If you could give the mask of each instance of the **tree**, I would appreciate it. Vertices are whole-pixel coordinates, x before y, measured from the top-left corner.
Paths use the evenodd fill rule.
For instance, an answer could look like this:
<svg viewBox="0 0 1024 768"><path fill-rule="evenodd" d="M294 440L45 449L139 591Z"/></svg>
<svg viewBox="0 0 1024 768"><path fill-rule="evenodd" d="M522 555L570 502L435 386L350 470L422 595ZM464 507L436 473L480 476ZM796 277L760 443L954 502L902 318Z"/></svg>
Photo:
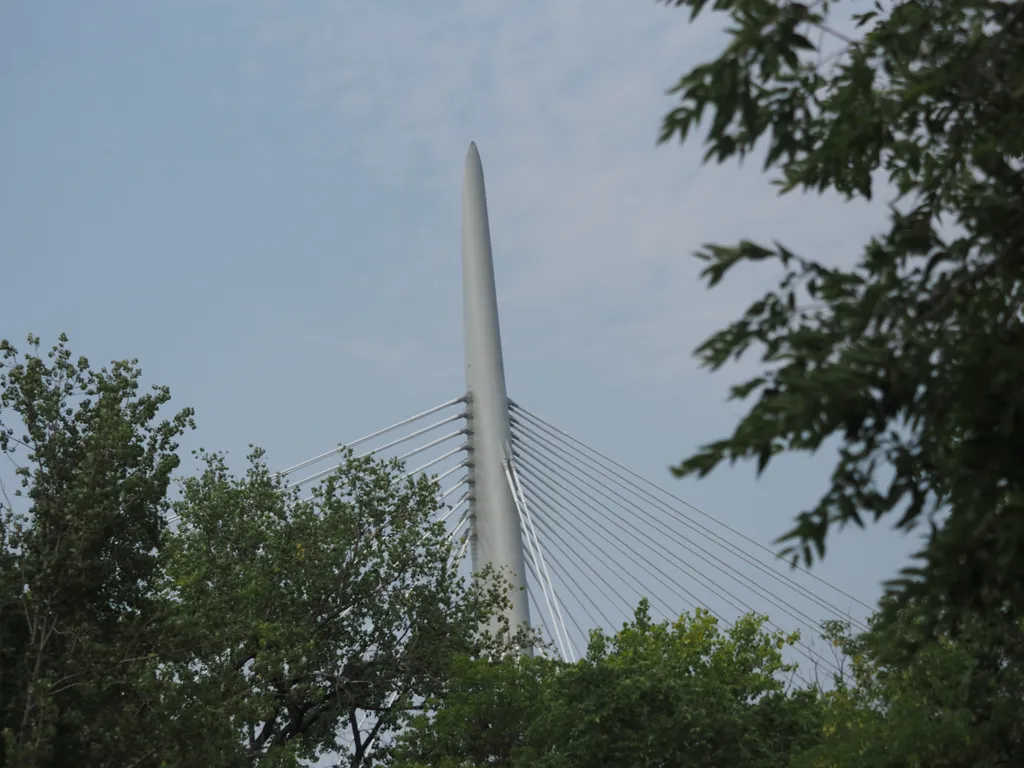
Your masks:
<svg viewBox="0 0 1024 768"><path fill-rule="evenodd" d="M150 658L159 640L156 586L159 568L156 555L164 533L168 483L179 463L176 441L193 422L188 408L161 422L158 415L171 396L164 386L143 394L136 361L123 361L95 371L85 358L74 359L63 335L48 356L40 355L38 338L28 337L32 351L22 357L8 341L0 341L0 453L14 469L17 489L4 486L0 508L0 656L0 763L11 766L127 766L151 752L147 737L154 709L144 692Z"/></svg>
<svg viewBox="0 0 1024 768"><path fill-rule="evenodd" d="M827 765L836 768L903 768L907 766L932 766L936 768L984 768L1019 765L1024 754L1024 722L1021 718L1021 702L1024 698L1024 629L1021 620L971 621L955 637L945 634L926 644L904 636L927 633L928 617L910 605L899 610L894 621L875 621L869 632L852 638L838 622L828 627L828 637L851 661L853 683L841 679L825 697L824 738L793 761L793 768ZM908 654L907 645L917 648Z"/></svg>
<svg viewBox="0 0 1024 768"><path fill-rule="evenodd" d="M663 120L663 142L704 125L707 158L720 162L764 149L764 163L782 192L831 190L849 199L891 194L889 229L865 243L857 263L847 269L795 254L780 244L707 245L696 255L707 263L703 275L712 288L740 263L773 260L781 266L779 287L751 305L741 318L708 338L696 351L703 365L714 371L755 348L761 350L761 373L732 389L731 398L755 401L730 436L705 446L674 469L678 475L705 475L725 460L756 459L759 474L781 452L814 452L836 437L840 447L828 490L785 537L788 554L810 563L825 554L826 535L833 527L891 518L902 531L929 520L926 546L890 590L906 599L933 598L952 623L975 612L1024 612L1024 433L1024 329L1021 308L1024 272L1024 132L1024 3L1004 0L900 0L856 16L856 37L839 31L835 3L780 0L724 0L713 7L729 17L728 44L718 57L689 70L673 89L682 103ZM707 0L667 0L699 16ZM842 44L834 55L811 39Z"/></svg>
<svg viewBox="0 0 1024 768"><path fill-rule="evenodd" d="M453 664L447 684L433 697L424 703L424 712L414 717L388 754L385 764L400 768L461 768L490 765L504 766L525 765L530 755L525 749L526 731L538 715L559 665L545 656L514 655L506 657L461 657Z"/></svg>
<svg viewBox="0 0 1024 768"><path fill-rule="evenodd" d="M164 696L179 739L164 756L169 765L296 766L326 753L341 752L352 767L370 764L381 740L401 726L411 706L440 689L455 656L503 652L508 639L488 637L480 629L507 601L507 584L486 574L468 585L459 577L451 543L442 524L431 520L440 506L437 484L426 478L402 479L400 464L345 455L338 469L304 501L267 470L261 450L254 450L245 477L233 478L219 454L202 454L206 471L184 482L181 500L175 507L182 524L166 548L166 594L181 649L166 655L160 678L172 682ZM201 731L200 745L190 734Z"/></svg>
<svg viewBox="0 0 1024 768"><path fill-rule="evenodd" d="M735 768L780 766L820 737L817 690L792 690L784 680L796 670L782 661L780 649L797 638L764 631L764 617L746 616L724 633L715 619L702 610L671 623L651 623L646 603L641 603L634 620L613 636L593 631L586 657L573 665L539 659L477 659L460 667L445 698L432 702L435 712L420 717L401 737L390 758L393 767L506 765L560 768L641 765L696 765Z"/></svg>

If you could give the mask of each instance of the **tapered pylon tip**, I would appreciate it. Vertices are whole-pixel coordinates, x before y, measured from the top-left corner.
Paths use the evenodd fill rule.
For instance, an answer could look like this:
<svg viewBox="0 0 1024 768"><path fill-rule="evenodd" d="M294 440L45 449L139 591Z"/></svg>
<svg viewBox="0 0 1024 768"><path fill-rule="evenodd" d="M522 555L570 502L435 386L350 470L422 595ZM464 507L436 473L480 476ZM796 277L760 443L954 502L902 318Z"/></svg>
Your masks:
<svg viewBox="0 0 1024 768"><path fill-rule="evenodd" d="M481 163L480 155L475 141L471 141L467 150L466 161L467 166L474 165L480 165Z"/></svg>
<svg viewBox="0 0 1024 768"><path fill-rule="evenodd" d="M481 227L479 235L487 240L488 260L490 259L489 250L489 233L486 218L486 197L482 162L475 142L470 142L465 161L463 187L463 226L477 226Z"/></svg>

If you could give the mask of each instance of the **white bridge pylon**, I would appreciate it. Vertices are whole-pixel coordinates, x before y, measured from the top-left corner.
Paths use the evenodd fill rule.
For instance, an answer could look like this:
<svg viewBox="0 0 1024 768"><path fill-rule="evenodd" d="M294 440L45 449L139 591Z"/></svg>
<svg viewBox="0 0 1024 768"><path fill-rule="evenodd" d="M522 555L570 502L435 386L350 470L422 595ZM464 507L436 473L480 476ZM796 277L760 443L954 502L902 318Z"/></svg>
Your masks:
<svg viewBox="0 0 1024 768"><path fill-rule="evenodd" d="M430 474L440 483L441 514L466 574L491 563L513 581L512 605L507 615L510 625L529 624L534 615L545 638L563 659L572 662L585 650L590 630L614 631L630 620L641 598L649 600L653 618L673 620L685 611L704 608L727 627L739 616L751 612L770 615L770 627L803 634L794 651L806 678L820 672L826 679L842 672L829 648L817 640L822 620L840 618L862 629L871 607L803 569L793 569L769 549L640 476L507 398L506 392L483 173L477 147L472 143L467 154L462 199L462 251L467 393L280 472L294 486L308 488L337 468L339 453L350 447L358 455L401 459L409 475Z"/></svg>
<svg viewBox="0 0 1024 768"><path fill-rule="evenodd" d="M478 572L489 564L511 581L510 604L505 617L512 628L530 624L526 569L527 554L532 548L532 538L523 536L525 518L522 499L518 497L510 464L512 436L503 362L489 225L482 163L475 143L471 143L466 156L462 195L462 261L465 358L469 428L469 466L472 564ZM544 589L545 600L550 601L549 591Z"/></svg>

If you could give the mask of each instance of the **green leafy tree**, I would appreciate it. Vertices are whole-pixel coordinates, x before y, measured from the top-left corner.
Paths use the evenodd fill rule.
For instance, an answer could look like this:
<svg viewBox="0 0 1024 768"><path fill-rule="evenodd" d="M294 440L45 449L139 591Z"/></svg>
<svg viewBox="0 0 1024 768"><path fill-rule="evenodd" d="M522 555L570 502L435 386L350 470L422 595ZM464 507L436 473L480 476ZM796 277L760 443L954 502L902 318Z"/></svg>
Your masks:
<svg viewBox="0 0 1024 768"><path fill-rule="evenodd" d="M669 624L651 622L646 603L641 603L634 621L612 636L593 632L586 657L574 664L528 659L475 660L459 668L450 692L403 734L391 757L394 768L481 766L487 765L573 767L687 765L736 768L779 766L820 738L821 726L817 690L791 689L787 680L796 670L782 661L781 650L797 638L764 631L764 617L747 616L723 633L714 618L702 611Z"/></svg>
<svg viewBox="0 0 1024 768"><path fill-rule="evenodd" d="M402 725L415 703L436 693L447 679L454 656L501 652L508 642L482 633L481 627L508 601L507 586L502 579L479 579L467 584L459 577L451 541L434 516L441 504L436 483L426 478L402 479L400 464L346 456L338 469L305 501L269 472L257 449L243 478L231 476L221 455L203 454L205 472L184 482L182 500L175 506L181 526L166 548L167 598L181 648L160 670L161 678L172 682L163 699L182 739L164 755L169 765L295 766L324 754L340 753L348 766L368 765L384 739ZM201 744L188 735L202 728Z"/></svg>
<svg viewBox="0 0 1024 768"><path fill-rule="evenodd" d="M6 471L13 468L13 482L5 483L0 501L0 663L0 763L11 766L131 766L154 754L149 738L156 714L145 688L160 637L156 590L159 568L156 555L165 531L166 493L172 472L179 466L176 441L193 422L189 409L161 422L158 415L171 396L164 386L143 393L136 361L122 361L96 371L85 358L73 358L64 335L48 355L40 353L38 338L29 337L30 353L21 356L8 341L0 342L0 448Z"/></svg>
<svg viewBox="0 0 1024 768"><path fill-rule="evenodd" d="M793 768L902 768L920 766L932 768L989 768L1020 765L1024 756L1024 720L1021 715L1024 692L1024 624L1003 619L966 621L955 637L945 634L924 643L919 635L930 634L928 617L909 605L894 613L896 620L877 621L869 632L852 638L838 622L829 627L827 636L850 660L852 680L837 680L835 688L825 695L823 740L794 759Z"/></svg>
<svg viewBox="0 0 1024 768"><path fill-rule="evenodd" d="M438 694L423 703L423 712L412 719L388 754L385 763L398 768L460 768L489 765L505 766L526 764L530 752L525 749L527 729L536 719L560 665L544 656L513 655L503 658L465 657L455 660L447 683Z"/></svg>
<svg viewBox="0 0 1024 768"><path fill-rule="evenodd" d="M732 398L754 401L731 436L706 446L675 468L679 475L704 475L726 460L755 459L759 473L780 452L814 452L836 437L840 447L828 490L786 536L792 556L822 557L829 529L889 517L903 531L927 519L932 525L924 550L891 589L897 594L940 599L951 622L975 610L998 610L1008 600L1017 614L1024 612L1024 385L1024 329L1021 308L1024 267L1024 131L1024 3L1004 0L902 0L860 9L851 34L844 33L839 3L778 0L723 0L712 7L729 18L727 42L720 55L686 72L673 90L681 102L663 121L663 142L703 126L707 157L718 162L764 151L764 164L783 192L830 190L849 199L890 195L890 226L860 247L860 258L849 268L826 265L818 255L799 256L780 244L709 245L699 252L711 287L741 263L775 261L780 267L779 285L697 349L702 364L713 370L757 349L763 362L758 375L732 389ZM707 0L668 0L699 15Z"/></svg>

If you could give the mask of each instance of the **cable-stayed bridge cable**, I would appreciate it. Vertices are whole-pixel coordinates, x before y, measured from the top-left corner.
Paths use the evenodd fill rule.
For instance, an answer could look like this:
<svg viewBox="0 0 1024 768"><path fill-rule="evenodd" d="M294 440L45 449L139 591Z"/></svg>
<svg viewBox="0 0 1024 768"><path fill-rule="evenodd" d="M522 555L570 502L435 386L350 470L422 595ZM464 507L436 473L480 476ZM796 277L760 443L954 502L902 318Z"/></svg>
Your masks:
<svg viewBox="0 0 1024 768"><path fill-rule="evenodd" d="M641 513L657 524L661 531L683 547L688 552L715 568L713 560L723 566L725 573L735 580L742 583L743 573L738 577L729 564L700 548L670 529L665 524L600 480L595 483L593 478L588 482L577 473L569 469L569 474L587 487L591 500L611 510L594 496L594 492L615 504L609 492L620 499L618 506L628 513ZM754 609L745 601L734 593L726 589L708 576L697 571L682 560L676 565L689 571L694 580L740 613L755 613ZM536 433L522 429L522 425L514 425L513 436L524 462L532 457L541 458L524 440L524 434L532 438L535 445L539 445L563 464L567 458L542 440L537 439ZM816 653L802 641L797 641L796 645L810 659L839 673L838 667L827 659ZM785 610L771 595L762 591L756 582L746 579L760 598L781 609ZM791 610L786 612L799 619L795 614L799 614L813 628L817 623L798 609L794 611L787 603ZM780 627L769 618L769 625L781 632ZM655 538L649 544L665 549ZM563 465L561 473L566 471ZM548 467L554 469L549 462Z"/></svg>
<svg viewBox="0 0 1024 768"><path fill-rule="evenodd" d="M535 614L539 616L544 634L549 638L554 638L554 634L549 625L547 614L541 608L538 603L533 590L528 590L528 599ZM539 577L537 574L536 567L530 558L524 557L528 571L535 583L539 583Z"/></svg>
<svg viewBox="0 0 1024 768"><path fill-rule="evenodd" d="M692 578L736 610L744 612L741 600L723 587L698 571L692 566L684 562L678 562L677 566L689 571ZM542 458L531 452L529 447L521 440L517 440L517 444L522 452L524 462L528 464L530 457L535 457L539 462L544 463ZM676 557L658 539L651 539L647 543L665 552L670 559ZM607 510L614 515L614 511L596 496L590 495L591 501ZM619 507L628 514L634 513L638 510L631 505L619 503ZM590 486L588 490L592 493L596 493L613 503L617 503L606 494L602 494L600 490ZM569 469L568 474L575 479L582 482L580 476ZM661 531L672 538L674 533L669 529L665 528ZM548 468L557 471L552 465L548 464ZM692 552L684 543L684 548ZM679 537L674 537L676 541L680 542ZM753 610L746 606L747 611Z"/></svg>
<svg viewBox="0 0 1024 768"><path fill-rule="evenodd" d="M404 474L399 479L405 479L419 474L449 458L458 454L466 450L468 444L464 443L463 444ZM434 481L439 482L458 470L464 468L468 465L468 460L464 460L436 477Z"/></svg>
<svg viewBox="0 0 1024 768"><path fill-rule="evenodd" d="M457 448L451 450L412 470L392 479L392 485L420 474L428 469L465 450L465 443ZM438 483L460 469L466 468L469 461L465 460L450 468L433 479ZM432 448L459 433L454 433L398 458L401 461L410 456ZM312 494L301 499L305 504L314 499L316 495ZM330 469L326 474L336 471L337 467ZM450 492L442 495L442 499L447 498Z"/></svg>
<svg viewBox="0 0 1024 768"><path fill-rule="evenodd" d="M839 618L846 620L862 629L866 629L866 624L844 613L795 581L768 567L718 534L685 515L648 493L644 492L646 496L675 517L686 527L694 530L704 538L740 557L743 561L810 600ZM574 464L588 474L595 470L589 464L585 466L567 451L560 451L554 448L556 444L549 436L539 434L535 426L516 419L513 423L513 432L532 439L563 460ZM618 482L599 465L595 468L602 477L623 490L630 490L625 484ZM556 440L575 454L582 455L577 449L556 438ZM780 599L789 609L790 615L800 610ZM584 456L589 463L597 464L594 459ZM608 485L600 480L596 482L607 489ZM621 494L615 491L616 496L623 498ZM756 589L764 589L759 584ZM692 540L686 539L697 546Z"/></svg>
<svg viewBox="0 0 1024 768"><path fill-rule="evenodd" d="M590 528L596 535L600 530L605 533L604 540L634 564L671 589L682 601L692 608L702 603L698 598L676 582L674 578L665 571L655 565L643 562L644 557L640 552L625 544L624 540L610 531L608 527L598 520L590 520L597 528ZM549 482L543 473L530 467L528 461L524 459L524 476L529 483L544 486L547 492L561 501L560 514L551 516L552 521L561 519L568 527L572 527L565 513L569 510L574 510L571 517L575 520L586 520L586 514L581 505L567 496L571 495L578 499L583 498L568 487L559 488ZM650 544L628 527L618 523L619 531L635 539L642 544ZM650 589L630 573L639 588L641 596L654 600L656 596L646 593ZM573 529L597 547L584 530ZM602 511L601 516L616 525L615 518L607 516ZM664 598L658 597L658 601L668 608ZM651 567L655 568L661 576L655 574Z"/></svg>
<svg viewBox="0 0 1024 768"><path fill-rule="evenodd" d="M455 512L457 510L467 502L469 498L469 491L467 490L459 499L456 503L451 506L449 510L440 517L438 522L445 523ZM461 484L455 488L461 487ZM462 523L460 519L460 526Z"/></svg>
<svg viewBox="0 0 1024 768"><path fill-rule="evenodd" d="M439 427L465 418L467 414L464 411L434 423L379 447L360 454L355 458L365 458L376 454L409 441L432 431ZM454 437L465 434L468 430L464 427L399 457L402 460L435 446ZM286 489L302 486L310 482L324 478L342 466L339 464L313 474L285 486Z"/></svg>
<svg viewBox="0 0 1024 768"><path fill-rule="evenodd" d="M556 549L564 557L552 560L552 568L571 596L576 597L570 589L570 585L575 587L580 595L584 597L601 617L605 626L614 626L614 622L606 615L599 605L591 596L589 590L583 589L563 564L563 560L570 563L573 559L572 550L556 532L548 527L546 520L542 517L538 517L538 526L550 536L549 549ZM580 608L585 612L593 627L602 626L602 622L595 618L584 605L582 599L577 598ZM578 624L573 617L573 622L579 630ZM580 630L585 640L587 635ZM609 596L605 593L601 593L604 598Z"/></svg>
<svg viewBox="0 0 1024 768"><path fill-rule="evenodd" d="M463 514L455 526L447 535L447 540L452 543L460 534L463 528L469 523L470 517L469 512ZM454 511L454 506L452 511Z"/></svg>
<svg viewBox="0 0 1024 768"><path fill-rule="evenodd" d="M728 563L679 532L672 531L666 524L662 529L686 550L714 568L716 563L718 568L735 581L745 583L760 597L798 621L806 621L810 627L818 623L802 611L781 598L772 595L748 576L735 569ZM641 512L641 507L634 505L611 487L599 480L591 486L602 497L611 500L610 496L596 486L602 487L620 499L622 508ZM549 453L558 456L550 443L546 445L534 436L535 443L543 447ZM567 468L567 472L581 482L585 482L581 476ZM648 513L642 512L650 519L657 519ZM724 587L718 586L724 591ZM569 463L567 458L565 463Z"/></svg>
<svg viewBox="0 0 1024 768"><path fill-rule="evenodd" d="M611 606L613 597L618 600L627 615L631 615L636 606L607 580L606 576L599 571L590 560L581 558L581 549L593 555L596 561L601 562L606 561L606 553L580 530L567 527L561 532L553 522L558 516L541 497L535 497L534 502L539 513L537 517L538 523L550 540L560 544L568 554L564 563L560 563L565 574L570 564L583 564L591 575L587 578L580 567L581 575L590 580L592 585ZM596 602L591 602L605 621L614 625ZM577 546L572 548L561 535L566 534ZM602 591L596 582L600 582L608 591Z"/></svg>
<svg viewBox="0 0 1024 768"><path fill-rule="evenodd" d="M739 614L750 613L758 613L753 607L734 592L727 589L706 573L701 573L683 560L674 559L675 566L686 570L694 581L720 600L728 605ZM830 661L824 658L801 640L795 642L796 648L802 652L804 656L813 662L829 667L834 672L840 671ZM673 554L655 538L650 540L648 544L662 550L668 555L668 559L673 560ZM697 600L700 604L718 618L723 618L705 601ZM769 618L768 625L778 631L782 631L778 625ZM603 506L602 502L591 495L591 500L599 506ZM635 512L635 508L622 507L626 513ZM696 555L691 548L686 549ZM810 625L813 629L813 620Z"/></svg>
<svg viewBox="0 0 1024 768"><path fill-rule="evenodd" d="M564 508L554 511L539 498L534 501L537 511L544 511L543 515L538 514L536 519L540 527L566 550L574 551L572 547L562 538L554 521L559 520L566 523L566 519L562 514ZM564 532L579 548L587 551L594 555L595 559L607 560L607 553L587 535L587 531L567 523L564 527ZM638 602L631 601L609 584L600 573L587 563L593 577L604 584L611 593L599 592L611 604L612 595L621 603L626 615L631 616L635 610ZM663 598L652 596L649 586L642 583L633 575L623 569L637 585L637 596L662 603L663 618L671 618L675 612ZM587 614L594 627L615 628L616 623L591 599L592 606L600 613L603 623ZM703 607L728 626L728 622L717 615L715 611L705 605L699 598L692 596L693 603L687 603L692 607ZM605 542L614 546L615 540L607 535L601 537ZM560 574L572 579L570 573ZM576 560L578 560L579 550L575 550ZM585 589L580 591L585 595L590 595ZM568 557L566 562L572 562L574 558ZM579 588L578 582L572 581ZM527 495L532 493L527 489Z"/></svg>
<svg viewBox="0 0 1024 768"><path fill-rule="evenodd" d="M461 543L456 560L457 559L461 563L465 557L466 553L472 535L472 530L468 530L463 534Z"/></svg>
<svg viewBox="0 0 1024 768"><path fill-rule="evenodd" d="M541 573L547 581L553 612L552 620L556 628L560 630L567 638L567 632L559 603L552 583L544 561L543 550L535 529L529 507L525 498L512 455L511 445L505 445L505 451L504 468L509 487L518 510L522 526L525 530L528 543L532 539L534 554ZM568 656L568 661L576 661L571 646L567 646Z"/></svg>
<svg viewBox="0 0 1024 768"><path fill-rule="evenodd" d="M581 647L586 648L587 633L582 628L572 613L568 611L566 611L570 621L580 637L583 644ZM531 598L537 606L537 609L541 616L544 629L549 639L553 638L553 634L547 623L543 613L540 610L535 598ZM539 580L536 567L532 562L528 561L528 568L532 582L535 582Z"/></svg>
<svg viewBox="0 0 1024 768"><path fill-rule="evenodd" d="M557 600L549 575L545 566L539 540L532 534L530 522L524 508L524 501L520 498L511 473L507 459L503 463L503 468L518 514L526 550L525 555L533 558L534 563L541 576L540 584L545 602L551 617L557 643L565 660L569 660L569 652L566 645L566 639L563 635L557 608Z"/></svg>
<svg viewBox="0 0 1024 768"><path fill-rule="evenodd" d="M590 453L630 476L625 477L617 472L611 471L622 482L633 487L658 501L653 495L639 487L630 477L652 488L683 505L772 556L788 563L786 559L761 543L730 526L718 520L713 516L692 504L660 487L616 461L554 426L547 421L525 409L510 399L509 406L513 411L545 428L549 431ZM816 581L858 604L869 611L875 610L865 602L823 579L797 563L792 563L793 567Z"/></svg>
<svg viewBox="0 0 1024 768"><path fill-rule="evenodd" d="M442 492L439 498L443 500L447 498L457 490L467 485L469 482L468 476L461 479L458 483L447 490Z"/></svg>
<svg viewBox="0 0 1024 768"><path fill-rule="evenodd" d="M587 608L582 600L578 600L579 607L586 613L592 627L596 628L601 627L614 630L617 624L605 614L601 607L591 596L590 590L584 590L570 573L561 567L562 559L553 560L553 568L563 584L567 586L566 579L572 583L602 617L603 623L594 617ZM571 551L572 547L553 531L549 531L560 552L564 555L566 551ZM702 605L727 631L732 628L732 623L707 606ZM585 646L590 633L584 633L571 610L567 610L567 614L582 638ZM548 530L547 517L537 516L539 526ZM804 684L809 684L806 678L797 671L794 676ZM629 602L617 594L619 598L628 608ZM579 539L570 531L570 535L580 545ZM563 559L570 562L573 558L567 555ZM607 593L601 593L606 600L610 597Z"/></svg>
<svg viewBox="0 0 1024 768"><path fill-rule="evenodd" d="M662 574L661 579L655 576L659 583L669 587L691 607L701 607L713 616L727 629L733 625L705 601L694 595L669 576L652 562L651 564ZM607 561L607 552L601 550L583 530L567 525L566 532L579 546L595 554L595 559L599 561ZM661 603L663 618L673 619L678 616L678 612L669 607L668 602L647 585L637 582L639 586L638 596L646 597L653 603ZM552 525L549 521L555 519L566 521L564 513L567 507L560 507L558 513L546 510L543 502L534 500L535 509L545 510L544 516L537 515L538 523L547 528ZM803 643L796 643L796 650L809 660L830 667L831 673L839 672L837 668ZM618 592L597 572L590 568L595 577L608 587L625 607L630 616L636 606ZM723 600L739 614L755 612L749 606L741 607L732 600ZM607 628L614 628L615 625L592 599L591 602L601 615ZM605 534L602 539L620 551L625 551L617 545L621 540ZM650 575L654 575L650 569L637 562L635 558L629 557L631 561L640 566ZM571 548L551 530L552 538L558 540L567 550ZM526 474L527 481L532 483L533 474ZM623 532L632 533L626 526L620 526ZM722 600L724 598L714 590L708 589ZM589 542L593 549L582 542L581 537ZM681 590L688 598L678 594ZM607 532L607 527L597 526ZM608 594L602 592L603 596L608 599ZM636 582L635 575L629 574ZM593 616L589 615L590 620L594 621ZM590 592L583 592L589 597ZM531 493L528 486L527 494ZM572 616L571 609L568 614ZM590 529L596 533L596 529Z"/></svg>
<svg viewBox="0 0 1024 768"><path fill-rule="evenodd" d="M540 616L545 629L558 647L563 661L574 662L575 656L569 636L561 615L557 615L551 606L555 589L549 574L545 574L540 567L535 542L530 542L524 555L528 571L533 575L534 581L540 585L547 609L547 613L541 611ZM549 616L551 620L551 624L546 623Z"/></svg>
<svg viewBox="0 0 1024 768"><path fill-rule="evenodd" d="M337 447L312 458L299 463L276 473L275 477L283 477L344 451L370 441L446 409L466 402L467 396L463 395L459 397L433 407L413 416L351 442Z"/></svg>
<svg viewBox="0 0 1024 768"><path fill-rule="evenodd" d="M540 618L543 633L549 640L553 642L554 634L548 622L547 615L542 609L537 600L533 590L528 590L528 598L533 609ZM526 558L527 567L530 578L533 583L538 583L540 579L537 572L535 564L528 558ZM580 627L573 616L569 614L570 620L579 634L585 639L586 635ZM548 654L542 650L543 655L547 656Z"/></svg>
<svg viewBox="0 0 1024 768"><path fill-rule="evenodd" d="M389 450L420 437L425 443L389 460L403 462L412 457L436 449L443 450L443 446L452 439L466 434L466 426L435 438L432 434L442 426L467 418L464 407L457 412L384 444L370 448L356 457L379 456L386 459ZM411 425L441 411L466 403L464 396L446 402L352 442L273 474L272 478L279 479L353 447L387 435L401 427ZM468 465L468 459L465 455L468 444L464 438L459 444L414 468L392 478L393 483L426 473L429 469L437 467L443 471L432 479L438 483ZM282 484L282 489L288 491L321 480L341 468L344 464L336 464L322 471L318 471L300 480ZM168 515L168 522L172 524L180 521L180 515ZM460 453L464 457L454 466L445 466L450 460L459 458ZM308 503L314 500L314 495L306 495L300 501ZM447 493L441 499L447 498Z"/></svg>
<svg viewBox="0 0 1024 768"><path fill-rule="evenodd" d="M693 530L695 530L705 538L737 554L747 563L753 565L762 572L771 576L781 583L792 588L825 609L842 618L849 618L853 624L859 624L863 627L863 623L846 616L834 606L827 603L791 579L786 579L777 572L765 566L722 537L684 515L677 515L682 523ZM526 434L548 447L552 444L547 436L539 436L534 429L521 423L515 423L513 429ZM650 497L662 508L666 509L676 517L677 511L654 497ZM622 483L617 483L598 467L599 474L623 489ZM562 459L570 460L569 456L563 452ZM588 466L583 468L586 472L594 471ZM574 463L582 467L577 458ZM566 446L576 452L572 446ZM590 462L594 460L587 457ZM606 488L606 484L600 483Z"/></svg>

